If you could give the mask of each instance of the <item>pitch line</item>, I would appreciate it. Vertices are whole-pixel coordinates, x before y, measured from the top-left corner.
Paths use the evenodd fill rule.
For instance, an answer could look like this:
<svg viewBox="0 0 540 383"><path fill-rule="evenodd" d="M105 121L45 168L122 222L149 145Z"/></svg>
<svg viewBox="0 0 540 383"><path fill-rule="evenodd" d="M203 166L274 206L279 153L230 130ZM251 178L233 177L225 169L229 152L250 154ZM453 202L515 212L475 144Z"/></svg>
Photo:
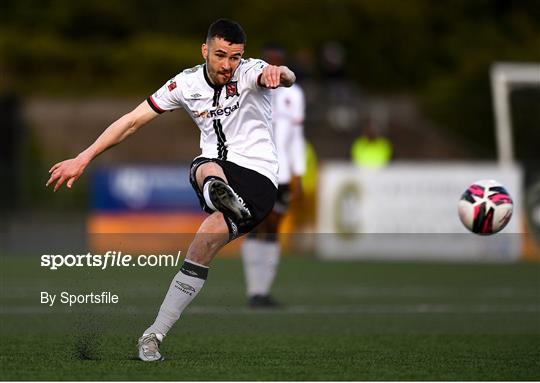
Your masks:
<svg viewBox="0 0 540 383"><path fill-rule="evenodd" d="M311 314L320 315L353 315L357 314L368 315L396 315L419 314L454 314L515 313L540 313L540 305L531 304L519 305L491 305L487 304L477 305L424 304L414 304L412 305L292 305L277 309L250 309L246 307L232 306L193 306L187 309L184 315L307 315ZM151 309L138 306L99 306L55 307L51 307L40 305L24 306L0 307L0 315L39 314L68 314L82 313L133 314L157 311L157 306Z"/></svg>

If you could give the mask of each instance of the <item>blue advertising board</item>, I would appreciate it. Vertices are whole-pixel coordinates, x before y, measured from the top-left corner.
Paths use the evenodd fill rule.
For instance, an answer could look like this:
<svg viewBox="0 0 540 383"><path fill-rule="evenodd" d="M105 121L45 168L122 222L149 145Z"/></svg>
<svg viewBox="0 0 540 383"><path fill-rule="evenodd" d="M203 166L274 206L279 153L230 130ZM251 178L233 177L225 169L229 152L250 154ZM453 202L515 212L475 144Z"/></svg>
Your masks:
<svg viewBox="0 0 540 383"><path fill-rule="evenodd" d="M91 207L93 211L103 212L200 212L199 202L189 182L189 166L143 165L127 166L105 167L93 172L91 179Z"/></svg>

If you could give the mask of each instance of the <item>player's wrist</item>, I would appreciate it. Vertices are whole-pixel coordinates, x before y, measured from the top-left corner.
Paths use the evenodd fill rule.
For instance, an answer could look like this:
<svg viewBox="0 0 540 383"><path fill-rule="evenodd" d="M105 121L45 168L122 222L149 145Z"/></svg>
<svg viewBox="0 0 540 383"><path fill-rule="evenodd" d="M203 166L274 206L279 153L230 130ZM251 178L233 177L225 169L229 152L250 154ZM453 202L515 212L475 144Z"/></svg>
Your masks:
<svg viewBox="0 0 540 383"><path fill-rule="evenodd" d="M91 161L93 157L92 155L86 152L82 152L76 157L77 161L78 161L82 163L83 167L86 167Z"/></svg>

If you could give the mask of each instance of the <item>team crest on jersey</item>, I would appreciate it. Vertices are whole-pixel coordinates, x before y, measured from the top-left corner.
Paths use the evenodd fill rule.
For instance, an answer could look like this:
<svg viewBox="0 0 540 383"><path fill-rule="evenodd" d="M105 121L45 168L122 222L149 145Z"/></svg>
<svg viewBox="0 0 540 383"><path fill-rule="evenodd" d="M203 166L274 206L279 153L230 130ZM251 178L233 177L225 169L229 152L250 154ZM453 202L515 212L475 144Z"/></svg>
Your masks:
<svg viewBox="0 0 540 383"><path fill-rule="evenodd" d="M237 84L237 81L233 81L235 82L230 82L225 85L226 87L226 99L230 97L239 96Z"/></svg>

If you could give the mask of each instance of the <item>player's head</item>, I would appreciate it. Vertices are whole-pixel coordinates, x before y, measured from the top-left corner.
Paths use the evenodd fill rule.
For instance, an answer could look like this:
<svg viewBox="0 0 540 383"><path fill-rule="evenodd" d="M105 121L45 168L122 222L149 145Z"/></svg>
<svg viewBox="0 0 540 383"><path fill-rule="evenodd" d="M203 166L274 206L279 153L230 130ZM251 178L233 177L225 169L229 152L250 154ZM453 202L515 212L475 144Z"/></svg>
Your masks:
<svg viewBox="0 0 540 383"><path fill-rule="evenodd" d="M263 46L262 51L262 59L272 65L285 65L286 56L285 49L280 44L276 43L268 43Z"/></svg>
<svg viewBox="0 0 540 383"><path fill-rule="evenodd" d="M237 22L226 19L219 19L210 25L205 42L202 46L202 53L207 65L207 71L211 81L216 85L223 85L229 82L239 64L243 54L246 41L246 35L242 27Z"/></svg>

